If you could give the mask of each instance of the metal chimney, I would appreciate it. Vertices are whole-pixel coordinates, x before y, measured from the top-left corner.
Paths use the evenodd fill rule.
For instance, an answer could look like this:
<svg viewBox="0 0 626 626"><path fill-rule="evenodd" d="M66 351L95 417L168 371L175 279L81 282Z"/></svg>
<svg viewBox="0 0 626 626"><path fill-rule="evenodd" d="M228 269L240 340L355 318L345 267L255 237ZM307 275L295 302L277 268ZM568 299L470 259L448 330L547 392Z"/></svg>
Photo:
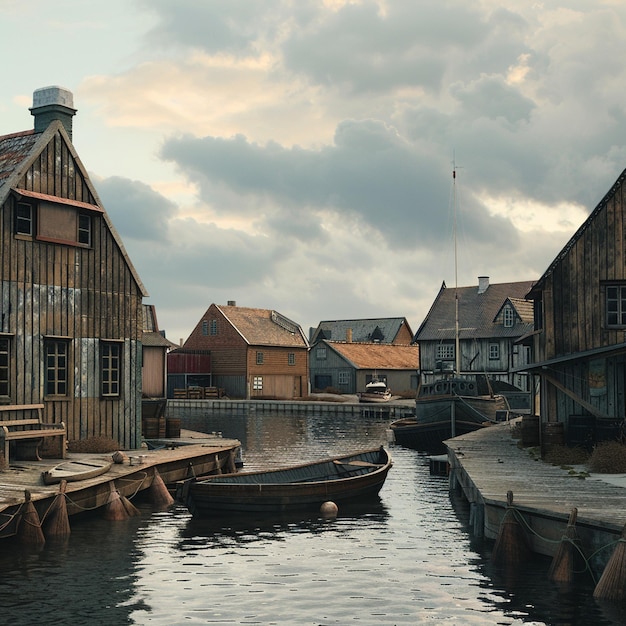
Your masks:
<svg viewBox="0 0 626 626"><path fill-rule="evenodd" d="M479 282L478 287L478 294L482 294L486 292L489 286L489 276L479 276L478 279Z"/></svg>
<svg viewBox="0 0 626 626"><path fill-rule="evenodd" d="M31 113L34 117L34 129L37 134L45 131L51 122L57 120L61 121L71 140L72 138L72 118L76 114L76 110L73 106L73 94L68 90L59 86L48 86L34 91L33 96L33 105L30 109Z"/></svg>

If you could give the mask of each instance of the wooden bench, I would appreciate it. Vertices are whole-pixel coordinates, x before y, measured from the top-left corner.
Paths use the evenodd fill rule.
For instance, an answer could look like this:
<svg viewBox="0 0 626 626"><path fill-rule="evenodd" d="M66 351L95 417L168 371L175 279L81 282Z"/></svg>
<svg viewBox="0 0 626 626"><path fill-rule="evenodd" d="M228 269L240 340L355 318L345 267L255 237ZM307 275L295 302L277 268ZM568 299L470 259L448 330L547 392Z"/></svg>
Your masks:
<svg viewBox="0 0 626 626"><path fill-rule="evenodd" d="M49 424L43 422L43 404L29 404L25 405L0 405L0 438L3 442L3 446L0 450L3 451L6 464L10 463L10 454L11 442L15 442L14 447L16 460L41 460L39 453L39 446L45 437L60 437L59 458L65 458L66 440L66 429L64 423ZM25 418L18 417L19 415L34 414L37 417ZM17 417L10 417L13 413Z"/></svg>

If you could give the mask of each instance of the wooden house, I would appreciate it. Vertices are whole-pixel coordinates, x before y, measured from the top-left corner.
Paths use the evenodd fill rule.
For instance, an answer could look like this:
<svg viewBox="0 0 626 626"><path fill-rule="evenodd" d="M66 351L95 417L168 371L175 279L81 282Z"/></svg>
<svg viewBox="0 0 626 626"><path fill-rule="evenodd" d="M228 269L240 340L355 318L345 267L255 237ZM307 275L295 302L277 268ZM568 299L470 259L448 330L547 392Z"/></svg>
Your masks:
<svg viewBox="0 0 626 626"><path fill-rule="evenodd" d="M346 320L329 320L320 322L316 329L311 329L309 342L312 347L320 340L345 341L360 343L381 343L386 344L409 345L413 338L413 333L408 322L405 317L358 319Z"/></svg>
<svg viewBox="0 0 626 626"><path fill-rule="evenodd" d="M455 372L457 360L457 318L458 326L459 374L485 374L501 391L508 391L516 409L529 410L531 386L529 374L519 370L530 361L530 348L520 341L533 330L533 302L525 298L533 285L531 281L491 284L488 277L480 277L478 286L447 288L444 282L426 317L415 334L414 340L419 346L419 364L422 382L431 382L444 374Z"/></svg>
<svg viewBox="0 0 626 626"><path fill-rule="evenodd" d="M355 393L362 390L361 380L357 381L357 371L374 370L377 366L368 367L362 362L363 352L359 355L359 362L363 365L363 370L346 360L336 352L328 349L330 343L362 344L371 346L375 344L408 346L412 341L413 333L405 317L395 317L393 318L377 318L321 321L316 329L310 329L310 340L309 365L312 390L317 392L330 388L339 390L343 393ZM403 381L404 389L410 389L410 381ZM411 365L414 375L417 365L417 361ZM372 352L372 358L378 360L380 355Z"/></svg>
<svg viewBox="0 0 626 626"><path fill-rule="evenodd" d="M2 259L0 265L0 401L6 404L44 403L45 422L65 422L69 441L95 436L109 436L126 448L137 448L141 442L142 334L143 328L142 299L147 293L72 144L73 95L58 86L34 91L33 103L34 129L0 137L0 229Z"/></svg>
<svg viewBox="0 0 626 626"><path fill-rule="evenodd" d="M386 382L393 392L398 393L416 392L418 382L417 371L419 349L417 345L400 345L385 343L367 343L344 341L333 341L322 339L310 348L310 371L315 371L313 391L321 392L329 388L336 390L344 394L353 394L365 391L365 386L375 378Z"/></svg>
<svg viewBox="0 0 626 626"><path fill-rule="evenodd" d="M534 361L530 370L538 377L540 385L540 406L535 408L544 422L561 422L570 442L592 445L594 441L616 436L626 414L625 383L626 367L626 251L625 170L612 187L560 252L529 293L535 304Z"/></svg>
<svg viewBox="0 0 626 626"><path fill-rule="evenodd" d="M253 398L258 397L282 399L300 398L308 394L308 341L300 326L276 311L236 306L236 302L229 302L227 306L211 304L181 348L184 352L205 351L210 352L211 381L214 386L223 390L229 398Z"/></svg>

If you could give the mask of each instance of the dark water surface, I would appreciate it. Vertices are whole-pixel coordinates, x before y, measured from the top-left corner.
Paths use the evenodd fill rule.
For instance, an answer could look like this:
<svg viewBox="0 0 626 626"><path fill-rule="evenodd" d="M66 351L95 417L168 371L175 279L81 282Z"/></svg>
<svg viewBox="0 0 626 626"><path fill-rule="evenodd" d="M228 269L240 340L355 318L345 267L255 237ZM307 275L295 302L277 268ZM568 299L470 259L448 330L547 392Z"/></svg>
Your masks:
<svg viewBox="0 0 626 626"><path fill-rule="evenodd" d="M21 548L12 542L3 542L0 557L0 621L10 625L155 624L162 625L197 624L392 625L396 624L513 625L522 624L591 625L624 624L616 607L599 605L592 599L593 583L584 581L574 588L560 588L547 580L548 559L540 559L515 572L500 571L490 565L491 543L474 540L469 536L467 507L461 499L449 496L447 478L430 476L426 456L393 445L394 465L377 502L362 509L339 510L338 519L195 520L179 505L165 512L153 512L148 503L139 503L143 516L123 522L106 522L95 516L72 521L72 535L66 543L48 543L40 550ZM386 443L388 422L380 419L347 416L223 415L209 417L193 416L183 419L183 427L208 432L217 431L242 441L246 470L306 461Z"/></svg>

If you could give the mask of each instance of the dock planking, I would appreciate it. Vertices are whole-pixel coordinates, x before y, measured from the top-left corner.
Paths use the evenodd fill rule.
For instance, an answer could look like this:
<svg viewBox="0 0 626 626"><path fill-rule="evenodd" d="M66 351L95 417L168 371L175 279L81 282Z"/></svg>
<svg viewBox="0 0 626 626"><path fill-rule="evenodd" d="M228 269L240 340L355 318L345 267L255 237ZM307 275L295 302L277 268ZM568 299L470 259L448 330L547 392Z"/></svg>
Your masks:
<svg viewBox="0 0 626 626"><path fill-rule="evenodd" d="M596 566L601 569L611 551L602 551L619 538L626 523L626 488L610 477L597 474L583 477L584 468L572 468L555 466L540 460L538 448L522 448L512 432L516 419L470 433L447 441L451 488L459 487L476 513L473 522L474 534L492 539L496 538L507 507L507 492L513 492L513 506L524 518L531 547L537 553L553 556L563 535L572 508L578 509L577 528L586 545L588 555L598 551Z"/></svg>
<svg viewBox="0 0 626 626"><path fill-rule="evenodd" d="M142 455L143 463L131 465L128 459L123 464L113 464L109 471L104 474L81 481L66 483L67 514L72 515L97 509L107 504L110 493L112 480L117 491L122 495L131 498L151 485L156 471L166 484L195 475L207 474L215 471L217 467L226 472L241 442L237 440L183 431L180 439L165 442L167 446L161 449L124 451L128 457ZM45 485L40 474L60 463L60 459L45 459L41 461L18 461L0 472L0 538L11 536L15 533L14 517L25 500L25 492L28 491L40 517L44 516L59 491L59 484ZM69 453L66 459L111 459L111 454L87 454Z"/></svg>

